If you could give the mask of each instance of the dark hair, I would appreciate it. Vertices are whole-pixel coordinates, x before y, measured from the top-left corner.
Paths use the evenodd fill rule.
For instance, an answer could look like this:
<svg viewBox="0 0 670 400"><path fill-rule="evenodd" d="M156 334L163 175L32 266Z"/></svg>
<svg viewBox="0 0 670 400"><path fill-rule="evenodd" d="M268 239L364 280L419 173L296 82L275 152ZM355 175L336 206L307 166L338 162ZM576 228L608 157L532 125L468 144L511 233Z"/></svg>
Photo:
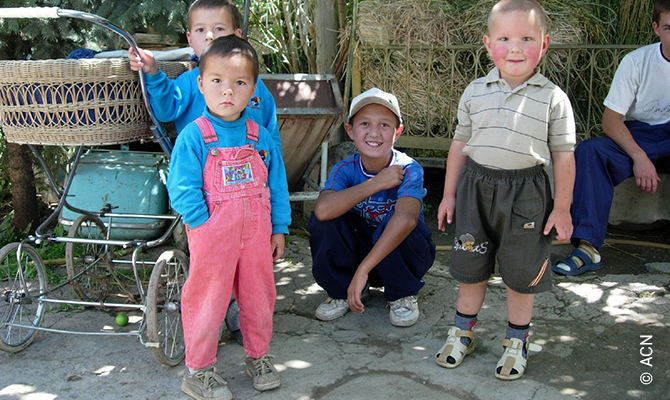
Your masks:
<svg viewBox="0 0 670 400"><path fill-rule="evenodd" d="M199 64L200 72L201 76L206 67L207 62L210 57L218 57L225 58L235 54L239 54L246 58L252 63L254 80L258 79L259 71L259 63L257 53L247 40L240 38L235 35L231 35L227 36L219 37L209 43L200 57Z"/></svg>
<svg viewBox="0 0 670 400"><path fill-rule="evenodd" d="M660 18L662 13L666 12L670 12L670 0L656 0L653 11L653 21L660 25Z"/></svg>
<svg viewBox="0 0 670 400"><path fill-rule="evenodd" d="M548 30L548 24L545 10L536 0L502 0L495 4L490 13L488 19L488 26L490 30L492 17L497 13L504 13L517 11L528 12L535 11L538 16L538 24L543 33L546 34Z"/></svg>
<svg viewBox="0 0 670 400"><path fill-rule="evenodd" d="M241 16L239 11L237 7L232 0L195 0L190 6L188 12L188 27L190 30L191 24L191 15L193 11L200 9L215 9L222 8L227 9L231 16L233 24L233 29L235 30L241 28Z"/></svg>

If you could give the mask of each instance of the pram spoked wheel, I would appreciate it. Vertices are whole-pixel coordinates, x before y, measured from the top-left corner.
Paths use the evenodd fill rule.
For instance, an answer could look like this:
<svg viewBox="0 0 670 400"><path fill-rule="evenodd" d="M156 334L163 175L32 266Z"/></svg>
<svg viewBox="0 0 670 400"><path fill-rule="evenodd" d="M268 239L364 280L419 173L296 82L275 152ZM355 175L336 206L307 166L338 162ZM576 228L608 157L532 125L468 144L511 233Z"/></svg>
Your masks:
<svg viewBox="0 0 670 400"><path fill-rule="evenodd" d="M174 366L180 363L185 355L185 349L181 313L181 297L184 284L188 276L189 259L184 252L177 250L162 252L153 269L148 288L146 299L146 320L147 334L151 348L157 360L164 365Z"/></svg>
<svg viewBox="0 0 670 400"><path fill-rule="evenodd" d="M84 301L97 301L103 299L108 292L112 271L107 245L90 243L66 243L65 256L68 279L72 280L71 286L78 298ZM68 233L68 238L97 239L106 239L107 229L102 221L94 215L85 214L78 217L73 223Z"/></svg>
<svg viewBox="0 0 670 400"><path fill-rule="evenodd" d="M12 353L19 352L31 344L37 331L26 326L40 327L45 311L45 303L36 300L45 295L47 288L47 278L42 259L33 247L25 243L21 245L20 259L17 259L17 253L20 243L9 243L0 250L0 350Z"/></svg>

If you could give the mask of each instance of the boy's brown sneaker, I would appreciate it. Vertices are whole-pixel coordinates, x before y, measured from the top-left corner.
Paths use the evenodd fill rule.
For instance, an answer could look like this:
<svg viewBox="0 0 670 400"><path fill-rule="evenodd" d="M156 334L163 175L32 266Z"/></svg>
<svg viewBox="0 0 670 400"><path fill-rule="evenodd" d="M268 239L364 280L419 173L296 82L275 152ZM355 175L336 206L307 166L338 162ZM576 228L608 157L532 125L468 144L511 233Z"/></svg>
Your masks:
<svg viewBox="0 0 670 400"><path fill-rule="evenodd" d="M213 367L200 370L191 376L187 370L184 376L181 388L184 393L193 398L199 400L230 400L234 397L228 388L225 380L218 375Z"/></svg>
<svg viewBox="0 0 670 400"><path fill-rule="evenodd" d="M257 359L248 356L245 361L247 368L247 373L253 380L253 384L254 388L260 391L264 391L274 389L280 386L281 380L276 369L271 360L273 356L267 354Z"/></svg>

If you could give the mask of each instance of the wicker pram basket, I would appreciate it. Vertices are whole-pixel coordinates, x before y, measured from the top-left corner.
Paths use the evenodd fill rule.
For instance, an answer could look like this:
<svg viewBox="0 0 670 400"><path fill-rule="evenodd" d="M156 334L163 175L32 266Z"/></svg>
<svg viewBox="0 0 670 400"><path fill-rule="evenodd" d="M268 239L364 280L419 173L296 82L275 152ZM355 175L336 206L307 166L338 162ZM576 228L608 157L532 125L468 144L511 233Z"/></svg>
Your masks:
<svg viewBox="0 0 670 400"><path fill-rule="evenodd" d="M0 125L7 142L23 144L60 145L106 145L121 144L151 138L153 134L150 128L150 118L143 101L137 73L130 70L128 59L85 59L73 60L58 59L30 61L0 61ZM194 67L194 62L160 62L158 66L172 78Z"/></svg>

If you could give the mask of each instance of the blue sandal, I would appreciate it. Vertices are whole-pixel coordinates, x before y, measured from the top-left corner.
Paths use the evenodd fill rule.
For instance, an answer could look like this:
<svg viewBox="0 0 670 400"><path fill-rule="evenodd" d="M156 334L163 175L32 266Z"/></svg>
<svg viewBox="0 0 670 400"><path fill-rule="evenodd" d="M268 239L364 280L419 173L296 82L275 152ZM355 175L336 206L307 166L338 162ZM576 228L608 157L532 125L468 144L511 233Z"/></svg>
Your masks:
<svg viewBox="0 0 670 400"><path fill-rule="evenodd" d="M574 276L589 271L598 270L603 268L603 262L594 263L586 252L576 247L569 256L556 262L552 267L552 271L557 274ZM580 267L579 268L573 258L573 257L580 259L585 264ZM571 269L567 270L558 267L561 262L566 265Z"/></svg>

